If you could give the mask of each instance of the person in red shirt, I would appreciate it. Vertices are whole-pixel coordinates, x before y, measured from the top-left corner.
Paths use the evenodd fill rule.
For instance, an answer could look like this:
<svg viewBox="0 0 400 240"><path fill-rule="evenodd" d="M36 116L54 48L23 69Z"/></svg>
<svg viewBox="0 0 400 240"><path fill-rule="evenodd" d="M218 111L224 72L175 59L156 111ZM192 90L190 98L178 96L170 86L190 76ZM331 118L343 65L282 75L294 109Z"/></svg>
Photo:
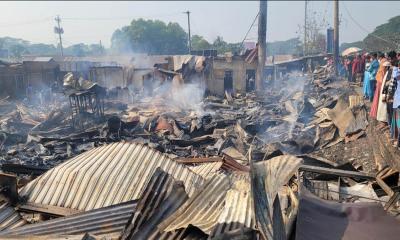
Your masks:
<svg viewBox="0 0 400 240"><path fill-rule="evenodd" d="M358 84L361 84L362 74L362 65L361 56L359 55L358 54L353 62L352 69L353 77L353 81Z"/></svg>

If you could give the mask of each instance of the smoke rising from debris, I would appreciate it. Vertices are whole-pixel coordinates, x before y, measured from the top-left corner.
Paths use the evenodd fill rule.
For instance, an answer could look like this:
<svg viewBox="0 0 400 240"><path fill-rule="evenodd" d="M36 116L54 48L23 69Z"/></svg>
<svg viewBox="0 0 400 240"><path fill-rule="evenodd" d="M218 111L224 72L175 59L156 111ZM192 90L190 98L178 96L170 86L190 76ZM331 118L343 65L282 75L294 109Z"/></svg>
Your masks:
<svg viewBox="0 0 400 240"><path fill-rule="evenodd" d="M203 104L203 98L205 91L205 87L198 82L193 83L177 84L167 81L162 84L157 88L154 91L152 96L153 100L159 99L163 99L167 104L181 109L185 111L194 111L198 115L204 115Z"/></svg>
<svg viewBox="0 0 400 240"><path fill-rule="evenodd" d="M297 120L302 113L305 106L306 97L305 94L305 87L307 83L307 77L303 73L299 72L291 72L284 77L287 79L275 81L274 85L274 89L279 90L279 94L274 98L275 102L272 102L273 104L284 105L285 108L288 114L284 117L285 119L284 123L269 127L266 131L260 131L259 133L262 140L266 143L282 142L293 137L294 130L298 123Z"/></svg>

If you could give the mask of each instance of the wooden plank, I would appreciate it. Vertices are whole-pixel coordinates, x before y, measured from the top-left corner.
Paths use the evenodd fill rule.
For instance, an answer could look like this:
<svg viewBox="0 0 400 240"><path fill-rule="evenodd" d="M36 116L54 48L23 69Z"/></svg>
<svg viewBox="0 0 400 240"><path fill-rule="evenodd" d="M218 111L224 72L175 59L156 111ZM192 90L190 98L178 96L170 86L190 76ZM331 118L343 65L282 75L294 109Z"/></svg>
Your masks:
<svg viewBox="0 0 400 240"><path fill-rule="evenodd" d="M199 157L197 158L178 158L173 160L177 162L178 163L186 164L199 163L203 163L218 162L222 162L223 160L222 158L218 157Z"/></svg>
<svg viewBox="0 0 400 240"><path fill-rule="evenodd" d="M394 193L386 204L385 203L384 210L389 211L400 199L400 194L399 192L395 192L397 193Z"/></svg>
<svg viewBox="0 0 400 240"><path fill-rule="evenodd" d="M392 195L393 197L394 192L380 177L376 177L376 181L379 186L384 190L387 195L391 197Z"/></svg>
<svg viewBox="0 0 400 240"><path fill-rule="evenodd" d="M356 178L367 179L375 179L375 175L360 172L350 171L337 169L320 167L306 165L302 165L300 168L301 171L306 171L311 172L324 174L337 176L346 177Z"/></svg>
<svg viewBox="0 0 400 240"><path fill-rule="evenodd" d="M74 209L61 207L49 205L45 205L31 202L27 202L26 204L20 205L17 208L22 211L33 212L38 212L54 216L68 216L74 214L76 214L82 212L82 211Z"/></svg>

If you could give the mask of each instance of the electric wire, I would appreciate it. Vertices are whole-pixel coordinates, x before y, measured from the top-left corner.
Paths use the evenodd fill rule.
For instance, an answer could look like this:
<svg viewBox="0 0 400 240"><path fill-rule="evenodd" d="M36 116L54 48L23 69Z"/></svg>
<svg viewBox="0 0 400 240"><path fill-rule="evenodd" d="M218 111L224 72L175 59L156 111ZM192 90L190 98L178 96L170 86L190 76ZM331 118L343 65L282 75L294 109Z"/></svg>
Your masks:
<svg viewBox="0 0 400 240"><path fill-rule="evenodd" d="M243 47L244 41L246 40L249 33L253 27L253 26L258 18L260 13L260 12L259 10L253 21L251 25L246 34L241 43L240 48L241 50Z"/></svg>
<svg viewBox="0 0 400 240"><path fill-rule="evenodd" d="M395 46L400 46L400 44L395 42L393 42L378 36L374 34L369 31L356 21L350 13L345 3L343 1L343 5L346 11L346 12L350 18L359 28L363 30L370 35L376 38L386 42L390 44L397 45Z"/></svg>

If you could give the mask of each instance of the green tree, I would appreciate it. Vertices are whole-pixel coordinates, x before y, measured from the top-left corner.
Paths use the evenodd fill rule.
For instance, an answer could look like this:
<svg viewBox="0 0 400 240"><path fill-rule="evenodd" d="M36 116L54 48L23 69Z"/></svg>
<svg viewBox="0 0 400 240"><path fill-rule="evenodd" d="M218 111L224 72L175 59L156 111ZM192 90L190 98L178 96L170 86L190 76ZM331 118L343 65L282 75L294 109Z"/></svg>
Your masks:
<svg viewBox="0 0 400 240"><path fill-rule="evenodd" d="M105 50L103 46L99 44L90 44L88 47L88 52L85 54L95 56L103 55L105 52Z"/></svg>
<svg viewBox="0 0 400 240"><path fill-rule="evenodd" d="M212 45L214 49L216 49L219 54L222 54L226 52L229 52L228 43L224 41L222 36L216 36L218 37L214 40Z"/></svg>
<svg viewBox="0 0 400 240"><path fill-rule="evenodd" d="M52 55L57 53L57 50L55 46L50 44L45 44L40 43L36 44L31 44L26 47L28 52L31 54L38 55Z"/></svg>
<svg viewBox="0 0 400 240"><path fill-rule="evenodd" d="M366 37L363 41L366 51L381 51L400 50L400 15L390 19L387 23L377 26L373 32Z"/></svg>
<svg viewBox="0 0 400 240"><path fill-rule="evenodd" d="M280 41L268 42L267 45L267 56L276 55L300 55L302 52L302 44L299 38L294 38L284 41Z"/></svg>
<svg viewBox="0 0 400 240"><path fill-rule="evenodd" d="M193 35L191 39L192 43L192 49L195 50L203 50L210 49L212 47L210 43L201 36L199 35Z"/></svg>
<svg viewBox="0 0 400 240"><path fill-rule="evenodd" d="M18 59L20 59L23 54L27 52L25 47L21 44L15 44L10 47L10 52L12 57Z"/></svg>
<svg viewBox="0 0 400 240"><path fill-rule="evenodd" d="M78 44L75 44L68 47L64 49L64 53L67 55L71 55L81 57L88 55L89 49L90 48L86 45L82 43Z"/></svg>
<svg viewBox="0 0 400 240"><path fill-rule="evenodd" d="M178 23L171 23L165 24L164 22L157 20L145 20L140 18L132 21L130 25L117 30L113 33L111 41L112 45L112 50L118 52L125 52L129 51L136 52L140 52L152 54L180 54L187 53L187 34Z"/></svg>

